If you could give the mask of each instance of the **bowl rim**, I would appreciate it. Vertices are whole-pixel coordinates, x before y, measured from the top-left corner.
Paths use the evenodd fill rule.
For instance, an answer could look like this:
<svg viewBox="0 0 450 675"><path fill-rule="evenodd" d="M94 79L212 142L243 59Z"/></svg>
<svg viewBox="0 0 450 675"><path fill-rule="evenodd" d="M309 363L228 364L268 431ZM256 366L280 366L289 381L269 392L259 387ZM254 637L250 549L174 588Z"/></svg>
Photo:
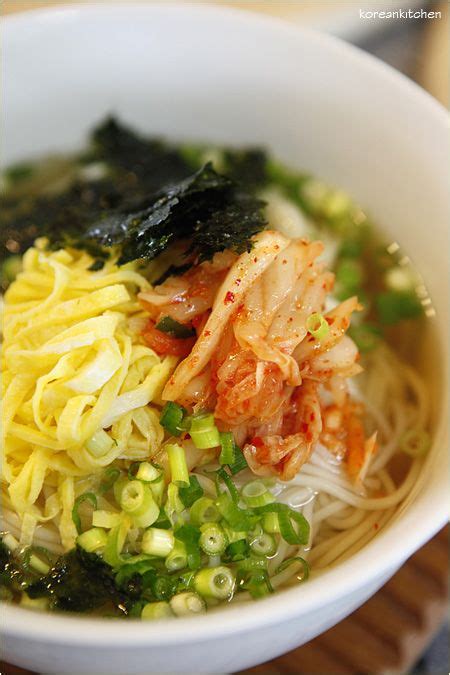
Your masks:
<svg viewBox="0 0 450 675"><path fill-rule="evenodd" d="M356 592L371 582L380 584L389 573L393 572L416 550L445 525L449 517L445 488L442 483L441 490L427 496L426 508L418 522L413 502L368 544L350 558L309 581L304 587L286 589L258 602L258 613L253 603L237 604L218 612L213 612L193 618L161 621L153 624L150 632L147 622L136 620L115 622L109 619L40 613L36 622L36 612L24 608L1 603L4 619L3 636L43 641L49 644L64 644L106 647L168 645L210 640L265 627L307 614L330 603L330 587L333 601ZM282 19L235 8L195 3L153 3L119 2L112 5L93 3L86 5L76 3L58 7L39 9L4 17L3 36L9 31L19 31L22 27L38 21L45 23L51 20L57 25L56 19L67 20L72 16L107 14L118 19L123 15L177 13L184 12L192 17L198 14L220 22L221 18L231 19L249 27L257 26L294 40L306 39L317 48L324 48L330 56L338 52L356 67L396 86L402 96L411 98L415 106L420 106L430 122L443 131L450 127L448 114L444 107L418 85L376 58L339 38L319 32L307 27L294 25ZM433 447L447 445L446 415L441 415L436 431ZM389 545L390 555L380 561L376 554L384 549ZM435 452L430 463L436 463ZM402 540L407 531L407 541ZM443 400L443 411L447 403Z"/></svg>

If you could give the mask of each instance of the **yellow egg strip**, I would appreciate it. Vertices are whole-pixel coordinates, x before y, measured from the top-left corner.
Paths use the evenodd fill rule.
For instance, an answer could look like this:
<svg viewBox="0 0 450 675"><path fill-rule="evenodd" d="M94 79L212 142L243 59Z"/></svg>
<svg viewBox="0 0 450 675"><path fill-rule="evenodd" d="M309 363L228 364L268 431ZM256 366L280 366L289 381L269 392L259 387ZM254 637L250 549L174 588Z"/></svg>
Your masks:
<svg viewBox="0 0 450 675"><path fill-rule="evenodd" d="M3 368L3 478L9 491L4 505L18 512L22 523L21 542L30 544L36 525L41 522L53 522L58 529L63 547L67 549L73 545L76 533L72 520L72 510L76 496L98 481L104 468L119 458L126 460L146 459L159 451L163 438L158 411L148 405L159 401L161 392L178 361L173 357L160 358L146 345L133 327L133 318L143 314L136 297L139 291L149 287L148 281L140 274L136 263L118 267L109 259L102 270L93 272L88 269L94 260L86 253L73 250L43 251L44 242L38 242L36 247L27 251L23 259L23 270L5 294ZM104 428L114 442L103 456L98 457L89 452L85 444L100 428Z"/></svg>

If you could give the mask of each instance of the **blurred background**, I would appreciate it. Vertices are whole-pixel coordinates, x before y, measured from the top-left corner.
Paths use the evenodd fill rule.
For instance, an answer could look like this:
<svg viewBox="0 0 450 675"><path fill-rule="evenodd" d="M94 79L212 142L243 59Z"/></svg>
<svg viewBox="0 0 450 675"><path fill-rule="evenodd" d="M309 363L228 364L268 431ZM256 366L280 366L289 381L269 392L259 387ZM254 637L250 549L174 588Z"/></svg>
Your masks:
<svg viewBox="0 0 450 675"><path fill-rule="evenodd" d="M349 2L314 0L295 0L285 1L271 0L257 1L249 0L242 2L231 0L212 2L208 0L197 0L196 4L221 4L276 16L297 23L331 33L351 42L372 53L415 80L446 106L448 101L449 74L448 70L449 54L448 2L431 2L424 0L393 0L389 1L375 0L354 0ZM16 12L46 7L58 7L71 3L67 0L0 0L0 7L3 16ZM398 18L374 17L370 13L383 12L402 12ZM100 4L113 4L116 0L96 0ZM81 4L90 4L95 0L78 0ZM150 2L153 0L137 0L137 2ZM412 12L414 16L404 17ZM435 17L431 18L431 13L436 13Z"/></svg>
<svg viewBox="0 0 450 675"><path fill-rule="evenodd" d="M448 527L410 559L398 573L367 603L344 621L306 645L267 664L245 671L246 675L444 675L449 673L448 602ZM232 0L214 3L206 0L197 0L196 4L220 4L275 16L300 25L304 25L333 34L356 45L386 62L419 84L448 108L449 70L449 2L405 1L356 0L351 2L334 2L295 0L288 2L275 0L236 2ZM1 18L13 13L47 7L58 8L72 3L65 0L0 0ZM13 675L27 672L4 663L0 665L1 674ZM96 0L103 4L113 4L116 0ZM91 0L77 0L83 4L92 4ZM136 0L147 3L153 0Z"/></svg>

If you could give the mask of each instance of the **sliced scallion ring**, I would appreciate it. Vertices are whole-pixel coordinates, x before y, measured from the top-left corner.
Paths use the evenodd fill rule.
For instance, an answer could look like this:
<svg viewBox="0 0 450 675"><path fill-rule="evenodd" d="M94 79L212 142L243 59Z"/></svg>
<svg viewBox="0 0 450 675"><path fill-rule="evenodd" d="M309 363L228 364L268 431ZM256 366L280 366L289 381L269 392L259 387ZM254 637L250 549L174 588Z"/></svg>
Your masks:
<svg viewBox="0 0 450 675"><path fill-rule="evenodd" d="M231 597L234 591L235 582L235 578L232 572L228 567L222 566L201 569L195 576L194 584L197 592L204 597L214 598L223 600Z"/></svg>
<svg viewBox="0 0 450 675"><path fill-rule="evenodd" d="M309 333L314 337L318 339L322 339L328 334L329 330L329 326L326 320L322 314L316 312L312 314L307 318L306 323L306 327Z"/></svg>
<svg viewBox="0 0 450 675"><path fill-rule="evenodd" d="M177 616L185 616L193 614L203 613L206 609L206 605L203 599L195 593L190 591L184 591L173 596L170 600L170 606L173 612Z"/></svg>
<svg viewBox="0 0 450 675"><path fill-rule="evenodd" d="M252 552L257 555L269 557L274 555L277 549L277 545L274 537L269 534L264 532L250 541L250 545Z"/></svg>
<svg viewBox="0 0 450 675"><path fill-rule="evenodd" d="M242 490L242 496L247 505L251 507L255 507L262 506L274 502L275 500L273 496L261 480L254 480L245 485Z"/></svg>
<svg viewBox="0 0 450 675"><path fill-rule="evenodd" d="M221 526L215 523L208 523L201 526L201 533L199 541L199 545L206 554L211 556L220 555L224 552L228 544L228 541L225 533Z"/></svg>
<svg viewBox="0 0 450 675"><path fill-rule="evenodd" d="M296 577L300 581L304 581L309 577L310 568L308 562L303 558L299 556L294 556L285 559L276 569L275 574L278 574L282 572L286 569L291 565L295 563L299 563L302 568L302 578Z"/></svg>
<svg viewBox="0 0 450 675"><path fill-rule="evenodd" d="M399 444L401 450L412 457L418 457L423 455L428 451L431 444L431 438L428 432L423 429L410 429L401 436Z"/></svg>

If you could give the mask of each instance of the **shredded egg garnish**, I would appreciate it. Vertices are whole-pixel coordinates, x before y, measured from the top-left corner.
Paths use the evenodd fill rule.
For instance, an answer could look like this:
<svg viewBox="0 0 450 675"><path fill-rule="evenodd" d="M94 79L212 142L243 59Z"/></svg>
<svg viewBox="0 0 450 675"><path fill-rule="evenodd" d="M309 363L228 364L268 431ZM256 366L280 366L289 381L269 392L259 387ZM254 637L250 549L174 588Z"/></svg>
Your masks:
<svg viewBox="0 0 450 675"><path fill-rule="evenodd" d="M118 267L109 260L99 272L88 270L94 260L87 253L68 249L52 252L39 245L27 251L23 259L23 270L6 292L3 310L3 473L7 486L3 501L15 510L22 519L21 545L31 544L36 526L41 522L56 520L64 549L72 548L77 534L71 515L75 499L90 484L94 485L103 469L117 459L142 460L158 449L163 439L163 431L159 424L159 412L148 403L159 402L162 389L176 365L175 357L161 358L145 344L133 326L141 311L136 294L150 286L139 272L137 262Z"/></svg>

